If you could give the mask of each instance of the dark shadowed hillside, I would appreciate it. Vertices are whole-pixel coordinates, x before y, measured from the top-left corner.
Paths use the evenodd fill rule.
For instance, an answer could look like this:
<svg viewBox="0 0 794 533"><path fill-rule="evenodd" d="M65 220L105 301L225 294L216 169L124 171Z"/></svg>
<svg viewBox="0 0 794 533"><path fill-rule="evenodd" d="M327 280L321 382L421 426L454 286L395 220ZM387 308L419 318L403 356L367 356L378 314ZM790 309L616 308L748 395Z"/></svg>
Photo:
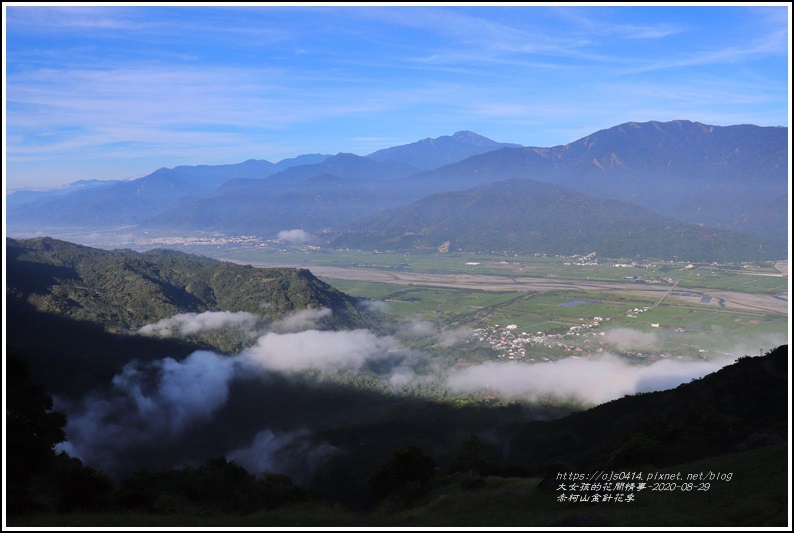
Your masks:
<svg viewBox="0 0 794 533"><path fill-rule="evenodd" d="M788 431L788 405L787 394L790 363L789 346L783 345L771 351L763 357L742 357L733 364L702 378L670 390L628 396L555 421L533 422L518 430L511 438L511 446L517 462L531 469L538 469L555 461L582 469L647 469L651 467L666 467L698 459L786 442Z"/></svg>

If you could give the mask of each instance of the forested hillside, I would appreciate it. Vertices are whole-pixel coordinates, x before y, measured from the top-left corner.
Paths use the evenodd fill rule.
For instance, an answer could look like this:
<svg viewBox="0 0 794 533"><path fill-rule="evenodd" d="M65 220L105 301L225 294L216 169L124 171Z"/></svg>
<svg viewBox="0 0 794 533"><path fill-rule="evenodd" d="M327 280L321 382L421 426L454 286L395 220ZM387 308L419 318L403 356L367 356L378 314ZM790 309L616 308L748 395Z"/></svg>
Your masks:
<svg viewBox="0 0 794 533"><path fill-rule="evenodd" d="M305 309L330 308L333 312L327 327L359 326L364 319L357 307L356 301L317 279L308 270L285 268L261 269L221 262L204 257L163 249L140 253L127 250L105 251L47 238L26 240L8 240L6 244L9 301L26 303L38 310L104 325L108 330L129 331L179 313L213 311L250 312L272 319L280 318L288 313Z"/></svg>
<svg viewBox="0 0 794 533"><path fill-rule="evenodd" d="M101 250L49 238L7 241L7 347L30 364L36 380L46 386L49 392L79 393L90 387L106 383L128 362L134 359L155 361L163 357L181 358L200 348L232 354L256 341L255 330L302 311L308 313L313 327L320 329L338 329L376 326L377 317L359 310L359 302L319 280L306 270L289 268L257 269L175 251L157 250L141 253L125 250ZM173 317L183 317L183 321L212 321L198 326L187 335L166 335L171 329L156 326L163 321L174 321ZM138 330L147 324L154 336L141 335Z"/></svg>
<svg viewBox="0 0 794 533"><path fill-rule="evenodd" d="M722 262L785 257L785 246L733 231L719 230L678 221L634 204L590 196L548 183L525 179L515 179L485 185L463 191L430 195L408 206L389 209L359 220L333 236L330 241L332 246L345 248L391 250L434 251L446 242L450 251L504 252L521 254L575 255L595 252L604 257L683 259Z"/></svg>

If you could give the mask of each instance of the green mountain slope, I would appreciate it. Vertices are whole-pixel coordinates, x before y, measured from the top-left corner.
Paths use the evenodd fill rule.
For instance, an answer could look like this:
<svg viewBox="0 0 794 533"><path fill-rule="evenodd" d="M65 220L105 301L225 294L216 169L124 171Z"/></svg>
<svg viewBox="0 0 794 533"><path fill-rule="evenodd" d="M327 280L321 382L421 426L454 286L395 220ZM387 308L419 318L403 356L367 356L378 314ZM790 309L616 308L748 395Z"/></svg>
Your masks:
<svg viewBox="0 0 794 533"><path fill-rule="evenodd" d="M165 250L154 250L144 253L122 250L106 251L49 238L6 241L7 274L6 289L7 317L7 348L31 365L35 377L50 392L79 394L87 388L105 384L131 359L152 361L165 357L181 359L199 348L234 354L256 339L235 327L197 332L184 338L154 338L136 334L139 328L179 314L212 311L245 312L256 316L263 323L281 319L298 311L331 309L331 316L323 316L314 327L321 329L341 329L377 326L375 316L359 311L357 301L314 277L308 270L285 268L261 269L226 263L195 255Z"/></svg>
<svg viewBox="0 0 794 533"><path fill-rule="evenodd" d="M465 191L434 194L406 207L392 209L358 221L330 241L333 246L367 249L397 250L416 249L434 250L449 240L449 250L513 252L523 254L539 253L565 255L596 253L606 257L646 257L714 261L718 262L785 257L785 247L742 234L682 223L636 205L593 197L547 183L519 179L489 184Z"/></svg>
<svg viewBox="0 0 794 533"><path fill-rule="evenodd" d="M249 312L270 319L279 319L289 313L306 309L330 308L333 312L329 327L351 327L365 320L356 307L356 300L320 281L307 270L284 268L262 269L232 264L184 253L166 250L154 250L142 253L125 250L105 251L48 238L22 240L8 239L6 244L9 302L23 302L40 311L52 312L66 317L101 324L110 330L129 331L179 313L214 311Z"/></svg>

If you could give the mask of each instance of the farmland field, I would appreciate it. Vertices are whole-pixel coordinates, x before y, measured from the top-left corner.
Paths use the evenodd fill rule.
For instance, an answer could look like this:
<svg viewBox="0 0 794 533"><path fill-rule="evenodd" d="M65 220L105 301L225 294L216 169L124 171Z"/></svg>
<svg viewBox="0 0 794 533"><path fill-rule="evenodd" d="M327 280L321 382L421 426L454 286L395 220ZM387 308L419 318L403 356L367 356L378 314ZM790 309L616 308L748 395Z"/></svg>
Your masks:
<svg viewBox="0 0 794 533"><path fill-rule="evenodd" d="M485 338L491 342L508 325L512 335L536 336L529 353L554 359L574 355L584 355L605 350L638 357L707 357L721 355L740 355L786 342L788 335L788 277L775 270L774 262L735 265L691 265L666 262L626 263L577 257L507 257L457 254L398 254L363 252L306 252L264 253L247 250L223 258L259 266L287 265L307 268L328 283L353 296L379 301L389 313L406 319L430 321L446 328L467 328L481 333L472 333L472 342ZM623 331L645 334L641 341L627 344L611 342Z"/></svg>

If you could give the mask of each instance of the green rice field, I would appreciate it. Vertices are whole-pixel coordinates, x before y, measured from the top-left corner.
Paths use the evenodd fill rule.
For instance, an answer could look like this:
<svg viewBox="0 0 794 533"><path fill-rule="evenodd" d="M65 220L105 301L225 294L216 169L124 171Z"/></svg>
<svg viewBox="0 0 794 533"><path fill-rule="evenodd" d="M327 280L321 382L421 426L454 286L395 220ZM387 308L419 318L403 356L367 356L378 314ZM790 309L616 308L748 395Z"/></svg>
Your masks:
<svg viewBox="0 0 794 533"><path fill-rule="evenodd" d="M614 261L593 265L581 258L549 257L505 257L468 254L400 254L361 252L297 252L271 253L240 251L235 260L311 268L315 266L355 267L367 270L437 274L472 274L516 279L535 278L577 281L599 281L625 283L627 290L548 290L542 292L479 290L414 284L410 285L324 277L324 281L352 296L383 302L388 313L408 319L429 321L448 328L493 328L515 325L516 331L531 335L565 335L565 343L594 347L591 337L614 330L629 330L653 335L654 347L642 346L633 351L694 357L747 351L744 346L770 349L787 341L789 329L787 314L705 305L701 300L701 291L718 290L772 296L785 300L788 296L788 277L770 275L775 271L771 262L726 266L676 264L659 262L630 266ZM658 280L666 286L673 280L680 280L672 298L667 298L657 307L658 296L631 294L635 280ZM579 335L568 334L572 327L592 322L595 317L602 319L598 326ZM545 355L564 356L570 353L557 353L547 347Z"/></svg>

